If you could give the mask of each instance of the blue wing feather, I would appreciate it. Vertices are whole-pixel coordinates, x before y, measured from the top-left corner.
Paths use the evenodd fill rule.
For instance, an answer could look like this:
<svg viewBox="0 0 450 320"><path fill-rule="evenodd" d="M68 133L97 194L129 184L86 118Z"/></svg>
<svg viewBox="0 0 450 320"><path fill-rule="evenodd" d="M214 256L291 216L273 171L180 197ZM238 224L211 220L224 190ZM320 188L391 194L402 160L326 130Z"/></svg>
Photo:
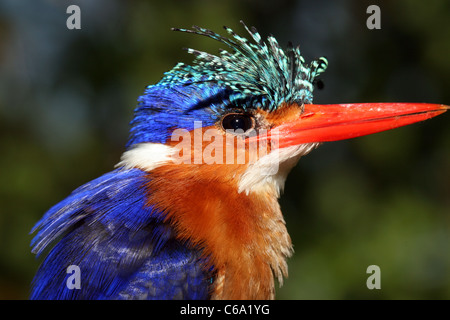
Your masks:
<svg viewBox="0 0 450 320"><path fill-rule="evenodd" d="M78 188L67 198L50 209L37 224L33 230L37 233L32 242L33 250L38 256L48 252L35 277L31 295L32 299L205 299L209 296L210 275L203 267L199 251L187 247L175 239L172 228L162 220L164 215L145 204L145 173L137 169L126 170L117 169ZM80 269L81 289L70 289L66 283L71 274L66 271L70 265L77 265Z"/></svg>

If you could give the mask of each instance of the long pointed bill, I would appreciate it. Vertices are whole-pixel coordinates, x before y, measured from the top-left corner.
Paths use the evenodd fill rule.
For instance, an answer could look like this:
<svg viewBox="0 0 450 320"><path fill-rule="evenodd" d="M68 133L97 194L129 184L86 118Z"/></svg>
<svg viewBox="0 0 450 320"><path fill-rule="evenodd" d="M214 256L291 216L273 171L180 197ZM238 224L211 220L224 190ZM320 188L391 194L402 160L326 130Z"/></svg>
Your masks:
<svg viewBox="0 0 450 320"><path fill-rule="evenodd" d="M332 141L342 140L366 135L392 129L428 119L438 115L446 111L450 107L444 105L421 103L359 103L355 104L315 105L314 104L304 105L304 111L298 119L284 123L274 128L271 133L273 138L274 133L278 138L280 148L306 143Z"/></svg>

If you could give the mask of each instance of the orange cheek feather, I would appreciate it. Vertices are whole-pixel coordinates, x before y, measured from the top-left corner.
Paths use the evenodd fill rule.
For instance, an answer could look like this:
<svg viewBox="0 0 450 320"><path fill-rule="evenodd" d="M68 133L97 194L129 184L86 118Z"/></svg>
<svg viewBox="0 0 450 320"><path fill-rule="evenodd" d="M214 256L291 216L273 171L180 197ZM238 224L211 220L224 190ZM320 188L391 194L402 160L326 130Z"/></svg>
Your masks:
<svg viewBox="0 0 450 320"><path fill-rule="evenodd" d="M256 162L260 156L267 155L270 151L270 143L265 142L258 144L250 145L244 136L234 135L230 133L226 134L223 130L213 126L196 129L191 131L186 131L178 136L174 137L166 143L167 145L179 149L179 152L175 156L176 163L189 164L219 164L238 165L239 167L243 164L247 164ZM230 171L234 170L237 167L233 167Z"/></svg>

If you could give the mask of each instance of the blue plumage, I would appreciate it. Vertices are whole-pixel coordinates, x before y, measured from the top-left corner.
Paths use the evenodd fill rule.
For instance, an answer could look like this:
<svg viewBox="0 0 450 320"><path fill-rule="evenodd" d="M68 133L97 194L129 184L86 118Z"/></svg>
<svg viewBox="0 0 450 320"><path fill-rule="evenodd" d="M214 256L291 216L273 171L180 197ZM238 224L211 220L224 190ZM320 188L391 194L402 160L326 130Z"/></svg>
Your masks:
<svg viewBox="0 0 450 320"><path fill-rule="evenodd" d="M35 279L31 299L124 299L128 298L163 299L206 299L209 293L209 277L199 262L199 252L189 249L174 239L171 227L164 223L162 214L145 205L144 171L136 169L129 170L117 169L77 189L66 199L49 210L34 229L40 229L32 243L34 252L40 256L54 241L59 241L44 260ZM70 289L65 285L69 275L66 270L69 265L77 265L81 271L81 289Z"/></svg>
<svg viewBox="0 0 450 320"><path fill-rule="evenodd" d="M201 84L194 86L158 84L147 88L143 96L139 97L139 104L135 111L135 116L132 122L131 135L126 147L141 143L148 142L165 143L170 136L174 128L182 128L188 130L194 129L194 121L201 121L203 126L209 126L215 123L220 117L224 109L229 106L228 93L229 91L223 88L209 84Z"/></svg>

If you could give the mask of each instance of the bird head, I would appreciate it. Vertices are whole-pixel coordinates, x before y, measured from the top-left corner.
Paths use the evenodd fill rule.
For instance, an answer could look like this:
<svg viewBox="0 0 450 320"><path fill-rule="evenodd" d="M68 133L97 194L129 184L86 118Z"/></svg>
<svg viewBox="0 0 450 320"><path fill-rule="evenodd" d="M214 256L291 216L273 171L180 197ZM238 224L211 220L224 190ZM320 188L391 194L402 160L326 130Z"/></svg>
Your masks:
<svg viewBox="0 0 450 320"><path fill-rule="evenodd" d="M324 57L306 63L298 48L290 44L284 51L271 35L265 42L257 31L244 25L252 41L235 34L230 28L225 27L229 38L200 27L176 30L208 37L220 42L228 48L215 55L193 49L186 50L196 57L191 64L180 63L164 75L159 83L147 87L136 108L129 141L119 166L142 169L148 173L148 205L158 209L174 227L179 238L194 248L200 248L217 273L217 283L213 297L243 298L262 298L273 297L273 274L281 282L287 271L285 259L291 254L292 248L277 201L288 173L298 160L323 142L347 139L387 130L430 118L446 111L448 107L434 104L382 103L319 105L312 104L315 79L327 68L328 62Z"/></svg>
<svg viewBox="0 0 450 320"><path fill-rule="evenodd" d="M280 163L288 162L293 156L297 159L323 142L347 139L391 129L430 118L446 111L447 106L421 103L368 103L321 105L312 105L314 85L316 78L327 69L328 61L323 56L307 64L301 55L299 47L293 47L290 43L284 51L273 36L269 36L266 43L255 28L249 28L243 24L254 42L240 36L227 27L225 29L231 37L227 38L209 30L195 26L191 29L172 29L209 37L226 45L231 51L221 50L218 56L193 49L186 50L196 57L191 65L180 63L167 73L158 84L149 86L139 100L132 126L130 139L127 145L130 152L125 154L125 158L143 148L154 149L153 156L149 157L145 167L150 168L158 166L169 158L175 163L215 165L222 170L221 164L236 165L247 168L254 167L258 160L265 160L265 166L256 173L264 177L277 174ZM248 193L250 185L239 189Z"/></svg>

